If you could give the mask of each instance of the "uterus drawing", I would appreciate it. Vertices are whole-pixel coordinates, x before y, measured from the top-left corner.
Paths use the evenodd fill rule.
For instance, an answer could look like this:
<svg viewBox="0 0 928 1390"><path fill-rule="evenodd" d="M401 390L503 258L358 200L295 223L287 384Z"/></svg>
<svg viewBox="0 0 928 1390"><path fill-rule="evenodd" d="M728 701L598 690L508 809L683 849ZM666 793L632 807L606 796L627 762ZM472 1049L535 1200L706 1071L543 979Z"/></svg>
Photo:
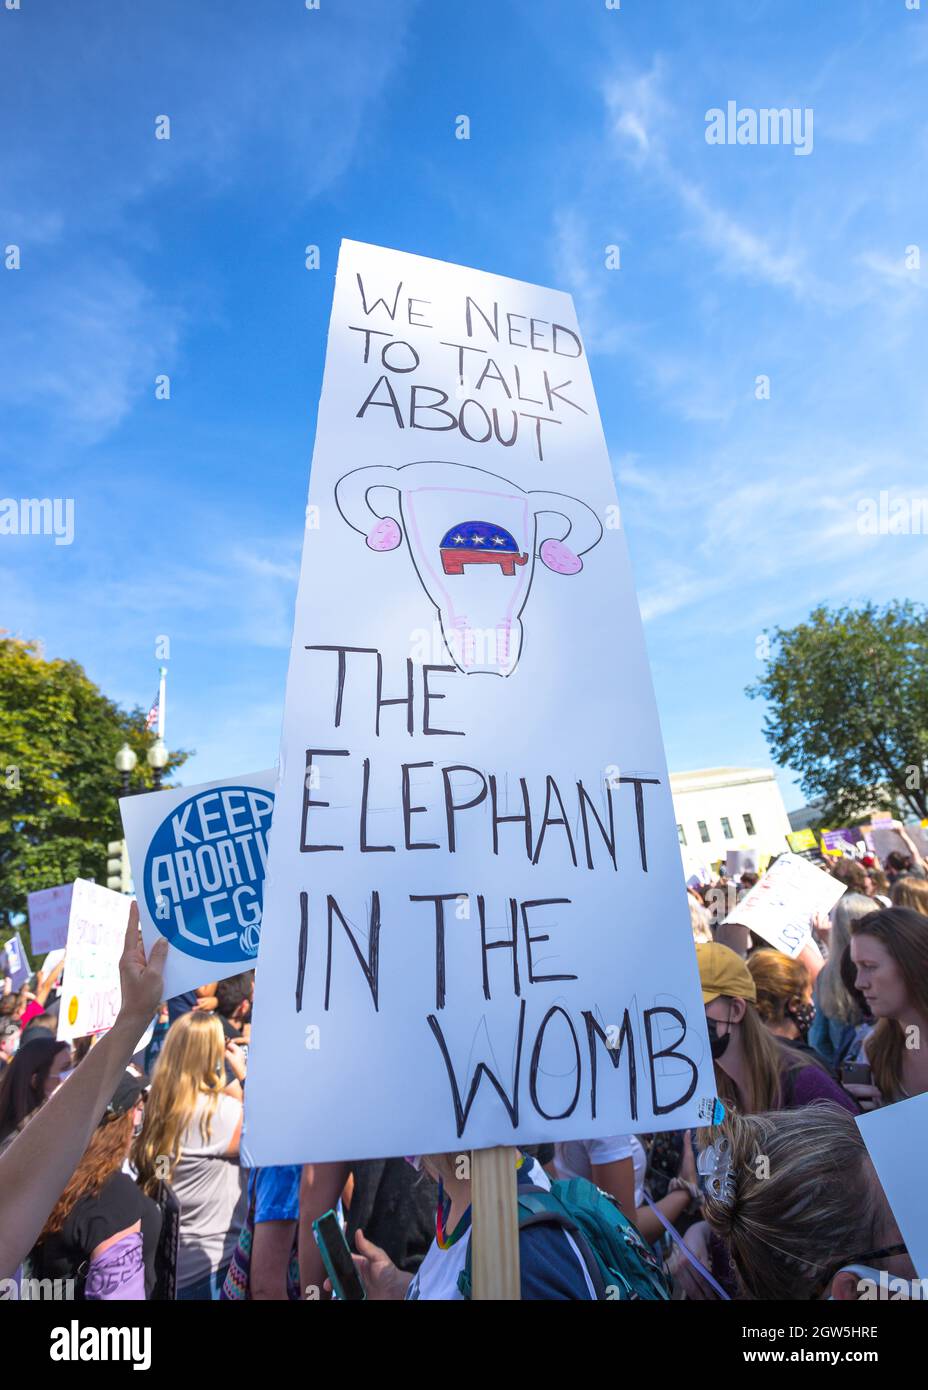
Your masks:
<svg viewBox="0 0 928 1390"><path fill-rule="evenodd" d="M404 542L420 583L438 614L444 646L456 667L466 674L512 675L518 663L524 641L523 616L532 585L536 556L552 573L572 577L584 567L582 557L600 542L604 530L598 516L586 503L566 494L538 490L526 491L505 478L474 466L425 460L397 467L375 465L358 468L340 477L335 488L335 504L346 523L365 538L368 548L380 554L398 549Z"/></svg>

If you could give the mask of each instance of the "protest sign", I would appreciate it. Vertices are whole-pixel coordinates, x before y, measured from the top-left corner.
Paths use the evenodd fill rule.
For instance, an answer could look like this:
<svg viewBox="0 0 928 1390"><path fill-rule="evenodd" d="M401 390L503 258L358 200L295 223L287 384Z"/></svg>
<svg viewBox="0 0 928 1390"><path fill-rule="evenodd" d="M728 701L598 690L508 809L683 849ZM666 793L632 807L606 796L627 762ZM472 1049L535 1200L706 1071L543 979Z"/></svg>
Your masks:
<svg viewBox="0 0 928 1390"><path fill-rule="evenodd" d="M124 942L131 902L130 898L86 880L76 879L73 885L66 951L66 976L59 1014L57 1036L60 1041L71 1041L77 1037L104 1032L112 1026L118 1012L121 998L118 966Z"/></svg>
<svg viewBox="0 0 928 1390"><path fill-rule="evenodd" d="M920 822L913 822L906 825L905 829L915 846L917 853L924 859L928 859L928 819Z"/></svg>
<svg viewBox="0 0 928 1390"><path fill-rule="evenodd" d="M32 972L20 935L16 933L0 950L0 974L4 977L9 976L13 990L18 990L29 978Z"/></svg>
<svg viewBox="0 0 928 1390"><path fill-rule="evenodd" d="M827 914L845 891L845 885L805 859L790 853L781 855L758 883L737 904L725 920L743 925L791 958L798 956L812 932L812 918L818 913Z"/></svg>
<svg viewBox="0 0 928 1390"><path fill-rule="evenodd" d="M928 1281L928 1205L925 1201L922 1178L925 1154L928 1149L928 1092L857 1116L857 1123L885 1194L908 1249L909 1255L919 1277Z"/></svg>
<svg viewBox="0 0 928 1390"><path fill-rule="evenodd" d="M821 832L822 848L823 854L835 857L861 858L866 851L866 844L861 830L846 828L831 830L825 830Z"/></svg>
<svg viewBox="0 0 928 1390"><path fill-rule="evenodd" d="M807 850L814 850L818 848L818 842L814 831L808 828L786 834L786 839L791 851L798 853Z"/></svg>
<svg viewBox="0 0 928 1390"><path fill-rule="evenodd" d="M46 980L59 964L64 961L65 953L65 949L63 947L49 951L42 963L42 973ZM60 985L61 980L57 981Z"/></svg>
<svg viewBox="0 0 928 1390"><path fill-rule="evenodd" d="M735 876L747 872L756 872L758 867L759 851L755 849L743 849L726 851L725 871L728 876Z"/></svg>
<svg viewBox="0 0 928 1390"><path fill-rule="evenodd" d="M73 884L69 883L27 894L27 903L29 926L33 953L38 955L48 951L62 948L66 945L71 896Z"/></svg>
<svg viewBox="0 0 928 1390"><path fill-rule="evenodd" d="M273 769L186 788L172 788L120 799L120 809L138 900L141 930L147 951L163 935L171 946L165 965L165 997L169 997L255 967L261 931L264 881L277 770Z"/></svg>
<svg viewBox="0 0 928 1390"><path fill-rule="evenodd" d="M345 241L340 253L314 453L287 691L246 1102L246 1161L267 1164L443 1151L686 1127L708 1119L715 1090L665 759L610 463L571 299L562 293L385 249Z"/></svg>
<svg viewBox="0 0 928 1390"><path fill-rule="evenodd" d="M880 821L861 826L858 832L865 842L867 849L884 863L891 852L897 852L906 856L911 855L911 848L900 832L900 823L888 817Z"/></svg>

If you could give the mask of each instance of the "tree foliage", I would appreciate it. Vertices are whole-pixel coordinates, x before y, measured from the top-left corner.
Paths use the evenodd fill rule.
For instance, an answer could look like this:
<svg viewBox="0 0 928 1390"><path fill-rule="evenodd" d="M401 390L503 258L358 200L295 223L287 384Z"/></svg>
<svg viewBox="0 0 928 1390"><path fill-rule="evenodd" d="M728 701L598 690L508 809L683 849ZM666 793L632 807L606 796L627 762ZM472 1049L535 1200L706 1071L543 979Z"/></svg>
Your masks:
<svg viewBox="0 0 928 1390"><path fill-rule="evenodd" d="M127 712L106 697L75 661L45 660L38 643L0 636L0 933L10 929L13 915L26 911L26 893L71 881L78 876L106 882L107 843L123 837L117 801L122 782L114 764L115 754L126 741L139 758L130 783L131 790L148 790L154 785L146 757L152 742L141 707ZM171 752L164 776L185 762L188 752Z"/></svg>
<svg viewBox="0 0 928 1390"><path fill-rule="evenodd" d="M805 623L773 632L771 656L765 675L746 692L769 702L764 728L774 759L799 773L806 797L823 799L819 825L850 825L873 809L897 812L899 801L920 818L927 817L926 778L928 774L928 609L907 601L831 611L824 606L816 608Z"/></svg>

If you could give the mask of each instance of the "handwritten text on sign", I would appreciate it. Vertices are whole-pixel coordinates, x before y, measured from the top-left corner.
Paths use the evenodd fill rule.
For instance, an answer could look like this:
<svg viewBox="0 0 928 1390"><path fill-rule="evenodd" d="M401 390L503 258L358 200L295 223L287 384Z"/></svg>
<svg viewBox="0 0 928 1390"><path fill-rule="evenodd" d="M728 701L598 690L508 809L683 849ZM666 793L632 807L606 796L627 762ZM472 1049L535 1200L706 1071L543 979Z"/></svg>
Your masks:
<svg viewBox="0 0 928 1390"><path fill-rule="evenodd" d="M275 1163L387 1155L683 1126L711 1113L714 1086L663 750L608 456L573 306L567 295L399 253L346 242L339 263L315 449L288 685L247 1097L247 1145L254 1162Z"/></svg>

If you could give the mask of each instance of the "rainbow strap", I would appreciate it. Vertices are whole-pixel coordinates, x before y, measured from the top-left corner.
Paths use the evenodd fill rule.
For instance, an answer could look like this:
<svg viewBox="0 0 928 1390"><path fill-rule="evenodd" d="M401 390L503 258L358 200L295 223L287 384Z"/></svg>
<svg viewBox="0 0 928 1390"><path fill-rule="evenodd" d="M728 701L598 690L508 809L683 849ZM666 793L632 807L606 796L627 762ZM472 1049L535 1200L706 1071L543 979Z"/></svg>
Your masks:
<svg viewBox="0 0 928 1390"><path fill-rule="evenodd" d="M454 1230L449 1236L446 1227L447 1214L450 1209L450 1198L446 1201L442 1179L439 1175L438 1184L438 1194L436 1214L436 1241L440 1249L449 1249L463 1236L470 1223L470 1208L465 1211ZM516 1163L517 1172L525 1164L525 1155L519 1152Z"/></svg>

